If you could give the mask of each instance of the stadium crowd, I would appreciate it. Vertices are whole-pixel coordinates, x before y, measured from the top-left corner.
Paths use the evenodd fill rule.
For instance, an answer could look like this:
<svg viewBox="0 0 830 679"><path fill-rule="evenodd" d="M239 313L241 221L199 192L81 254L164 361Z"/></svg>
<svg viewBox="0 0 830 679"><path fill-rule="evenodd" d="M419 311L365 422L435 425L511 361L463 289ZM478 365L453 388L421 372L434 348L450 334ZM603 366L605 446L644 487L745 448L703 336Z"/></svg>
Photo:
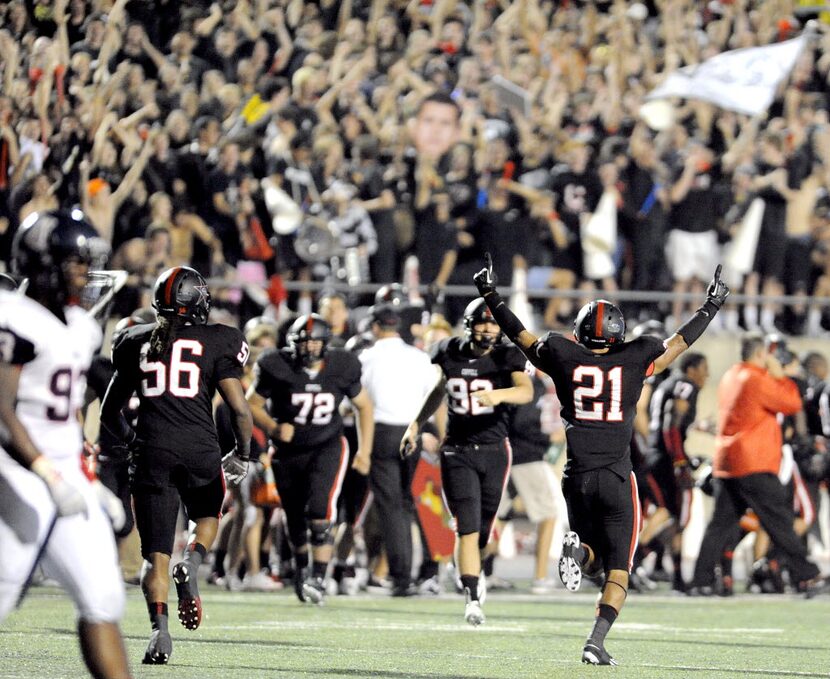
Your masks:
<svg viewBox="0 0 830 679"><path fill-rule="evenodd" d="M235 589L274 591L292 577L300 601L318 602L328 593L352 594L359 584L404 596L438 593L445 584L476 592L470 573L441 581L438 564L452 555L439 544L447 526L427 526L411 487L420 462L434 469L446 411L420 431L418 456L366 461L365 394L384 393L389 372L369 376L379 343L401 352L437 346L459 326L470 343L488 322L467 298L445 294L447 285L469 285L488 252L506 280L525 281L529 292L557 289L613 297L617 289L700 293L759 199L764 207L756 246L723 275L736 293L797 296L796 304L726 302L710 328L765 332L744 339L741 365L777 380L794 379L790 401L754 404L772 418L783 411L782 443L762 470L729 467L727 445L706 474L683 447L708 370L704 355L689 353L666 383L650 379L639 404L632 449L645 522L630 586L649 590L663 571L663 550L674 558L673 589L703 595L732 593L731 556L744 534L755 533L755 562L748 584L760 591L801 590L816 575L804 562L808 535L816 536L816 505L830 473L824 442L830 431L826 358L815 352L798 358L778 333L817 336L830 326L830 219L829 32L820 23L767 114L749 118L700 101L674 101L667 124L645 120L640 107L665 73L730 49L764 45L800 34L792 2L596 2L412 0L253 0L181 3L165 0L14 0L1 4L0 50L4 85L0 103L0 264L9 270L14 236L34 214L77 204L113 252L109 267L130 273L114 304L121 331L148 321L157 278L186 265L205 275L213 295L211 320L242 328L251 357L239 378L255 416L249 475L228 494L212 555L209 582ZM314 376L326 349L344 347L360 358L364 378L339 387L359 412L356 424L344 406L343 425L352 431L350 469L334 470L337 490L315 514L312 499L278 492L272 442L288 447L296 430L264 405L280 384L281 366L257 362L265 351L321 342L322 348L302 365ZM560 495L552 467L565 444L553 384L539 372L529 385L515 377L514 389L533 388L533 396L512 401L513 483L494 513L496 527L520 507L537 526L534 593L551 591L548 563ZM695 484L717 498L718 538L707 541L691 584L680 573L680 537L688 519L688 499ZM680 296L670 306L646 301L620 305L635 335L668 336L691 311ZM556 295L535 303L537 327L568 330L579 305ZM770 496L747 502L743 474L777 474L788 489L774 508L769 546ZM399 440L419 411L383 410L374 402L373 436ZM121 539L133 529L125 460L107 468L105 440L100 473L122 496L128 517ZM216 413L222 453L238 450L234 411L225 404ZM480 566L492 587L496 544L490 542ZM327 534L332 499L340 502L336 536ZM363 283L381 286L374 296L349 290ZM464 396L471 411L496 405ZM368 489L375 496L375 514L363 512ZM110 373L92 390L103 401ZM298 291L285 281L324 283ZM127 579L138 578L138 566L125 565ZM721 402L722 428L732 411Z"/></svg>
<svg viewBox="0 0 830 679"><path fill-rule="evenodd" d="M221 3L120 0L3 2L1 43L4 90L0 136L0 260L7 262L13 233L29 213L58 205L80 204L113 247L113 264L130 272L133 292L118 305L124 314L136 307L157 274L172 263L189 263L209 277L237 285L220 302L244 322L264 304L284 301L283 280L381 284L401 280L408 255L418 257L418 281L438 297L446 284L467 284L484 251L496 252L498 271L525 271L531 292L554 288L699 291L719 253L740 229L743 214L756 196L765 202L759 246L729 278L735 290L803 296L791 307L749 304L726 310L725 327L820 333L823 307L807 302L827 296L827 83L829 38L821 24L767 114L750 118L698 101L678 102L658 133L641 120L639 109L664 73L732 48L767 44L799 33L792 2L544 2L269 1ZM555 297L539 310L544 327L559 328L569 315L571 302ZM625 307L628 315L679 319L683 304L670 308L642 303ZM422 101L428 94L445 100L456 121L424 115ZM466 301L449 298L447 316L455 323ZM290 306L308 312L314 299L292 294Z"/></svg>

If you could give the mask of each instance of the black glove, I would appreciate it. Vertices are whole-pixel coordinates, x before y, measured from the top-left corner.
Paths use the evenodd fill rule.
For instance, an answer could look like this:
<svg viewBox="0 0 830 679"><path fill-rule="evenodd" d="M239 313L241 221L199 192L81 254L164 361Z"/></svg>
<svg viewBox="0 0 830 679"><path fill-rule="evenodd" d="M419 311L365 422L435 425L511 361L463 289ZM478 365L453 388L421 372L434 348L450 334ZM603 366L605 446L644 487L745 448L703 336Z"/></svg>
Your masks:
<svg viewBox="0 0 830 679"><path fill-rule="evenodd" d="M730 293L728 286L720 278L722 266L718 264L712 280L707 289L707 302L711 302L719 310Z"/></svg>
<svg viewBox="0 0 830 679"><path fill-rule="evenodd" d="M478 272L473 276L473 280L481 296L485 297L489 294L496 292L497 278L493 268L492 258L488 251L485 255L485 267Z"/></svg>

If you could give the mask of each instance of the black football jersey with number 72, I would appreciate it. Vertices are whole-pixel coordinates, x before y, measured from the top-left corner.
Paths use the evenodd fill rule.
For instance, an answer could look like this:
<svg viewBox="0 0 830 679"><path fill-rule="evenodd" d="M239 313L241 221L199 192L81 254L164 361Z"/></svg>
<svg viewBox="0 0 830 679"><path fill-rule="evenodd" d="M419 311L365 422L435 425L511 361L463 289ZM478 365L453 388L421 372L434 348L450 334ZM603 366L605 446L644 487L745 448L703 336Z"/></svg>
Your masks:
<svg viewBox="0 0 830 679"><path fill-rule="evenodd" d="M140 403L137 416L136 433L148 446L184 455L189 453L219 456L220 452L213 416L212 400L219 381L228 378L241 378L249 355L248 346L240 330L224 325L187 325L178 327L170 347L158 360L150 361L147 356L151 336L155 324L133 326L125 331L114 344L112 355L115 371L134 385Z"/></svg>
<svg viewBox="0 0 830 679"><path fill-rule="evenodd" d="M549 333L537 341L527 352L531 362L553 379L558 397L562 405L561 414L566 430L568 459L565 472L576 473L606 467L625 477L631 470L629 448L633 432L633 424L637 405L644 381L651 372L653 361L665 351L662 340L651 336L646 336L611 347L606 354L596 354L579 344L557 333Z"/></svg>
<svg viewBox="0 0 830 679"><path fill-rule="evenodd" d="M465 350L464 341L456 336L440 342L431 349L431 361L441 368L446 378L446 390L448 401L448 419L447 444L454 445L484 444L497 442L507 438L510 411L508 405L486 406L478 402L473 396L475 391L508 388L513 386L512 372L525 372L527 360L517 348L511 345L498 345L487 355L476 357Z"/></svg>
<svg viewBox="0 0 830 679"><path fill-rule="evenodd" d="M290 444L278 443L277 454L284 455L305 452L310 448L342 435L343 422L339 407L345 397L352 399L361 392L361 363L355 355L344 350L329 348L326 353L320 371L312 371L296 365L289 350L272 350L262 354L254 367L254 386L256 391L267 400L267 405L272 416L280 423L293 423L295 430Z"/></svg>

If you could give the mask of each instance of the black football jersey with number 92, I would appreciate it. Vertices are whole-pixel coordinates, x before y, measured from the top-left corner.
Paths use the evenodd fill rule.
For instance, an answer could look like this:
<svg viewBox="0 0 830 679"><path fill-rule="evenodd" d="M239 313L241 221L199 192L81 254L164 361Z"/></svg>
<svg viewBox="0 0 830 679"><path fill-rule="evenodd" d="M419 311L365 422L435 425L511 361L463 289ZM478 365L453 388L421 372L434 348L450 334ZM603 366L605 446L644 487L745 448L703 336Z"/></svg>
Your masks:
<svg viewBox="0 0 830 679"><path fill-rule="evenodd" d="M443 340L434 346L430 352L432 362L441 368L446 378L446 392L448 400L448 427L446 443L450 445L461 445L494 443L507 438L510 411L508 405L486 406L478 402L473 396L475 391L508 388L513 386L512 373L525 371L528 361L516 347L507 345L498 345L488 354L477 357L464 350L465 342L457 337Z"/></svg>
<svg viewBox="0 0 830 679"><path fill-rule="evenodd" d="M155 324L133 326L123 333L113 346L113 365L116 371L134 385L140 403L137 415L136 433L148 446L182 454L220 453L213 416L212 401L219 381L229 378L241 378L249 355L248 346L240 330L224 325L187 325L179 327L168 350L157 361L150 361L147 356L151 334Z"/></svg>
<svg viewBox="0 0 830 679"><path fill-rule="evenodd" d="M339 408L344 397L353 398L361 392L361 365L359 359L353 354L344 350L330 348L326 353L321 370L315 372L296 366L289 350L272 350L262 354L254 367L254 385L257 392L267 400L270 413L279 423L291 422L295 428L293 439L289 444L279 443L277 447L280 455L303 452L312 447L342 435L343 423Z"/></svg>
<svg viewBox="0 0 830 679"><path fill-rule="evenodd" d="M561 414L566 430L568 459L565 472L577 473L607 466L624 477L632 470L629 451L636 408L644 381L650 372L653 361L665 351L662 340L651 336L646 336L611 347L606 354L596 354L579 344L557 333L547 333L529 351L530 360L553 379L558 397L562 405Z"/></svg>

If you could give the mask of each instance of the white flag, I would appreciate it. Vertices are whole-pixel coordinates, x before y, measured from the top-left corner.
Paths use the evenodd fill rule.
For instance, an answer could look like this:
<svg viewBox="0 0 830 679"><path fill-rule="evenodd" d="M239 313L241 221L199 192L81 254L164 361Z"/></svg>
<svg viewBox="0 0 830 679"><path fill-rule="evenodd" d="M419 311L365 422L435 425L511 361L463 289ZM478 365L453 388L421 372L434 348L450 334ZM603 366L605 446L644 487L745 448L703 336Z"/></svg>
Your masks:
<svg viewBox="0 0 830 679"><path fill-rule="evenodd" d="M722 108L750 115L756 115L766 110L772 102L778 85L790 72L806 41L804 34L798 38L761 47L737 49L719 54L699 64L685 67L669 75L663 83L648 95L647 99L678 97L708 101Z"/></svg>

